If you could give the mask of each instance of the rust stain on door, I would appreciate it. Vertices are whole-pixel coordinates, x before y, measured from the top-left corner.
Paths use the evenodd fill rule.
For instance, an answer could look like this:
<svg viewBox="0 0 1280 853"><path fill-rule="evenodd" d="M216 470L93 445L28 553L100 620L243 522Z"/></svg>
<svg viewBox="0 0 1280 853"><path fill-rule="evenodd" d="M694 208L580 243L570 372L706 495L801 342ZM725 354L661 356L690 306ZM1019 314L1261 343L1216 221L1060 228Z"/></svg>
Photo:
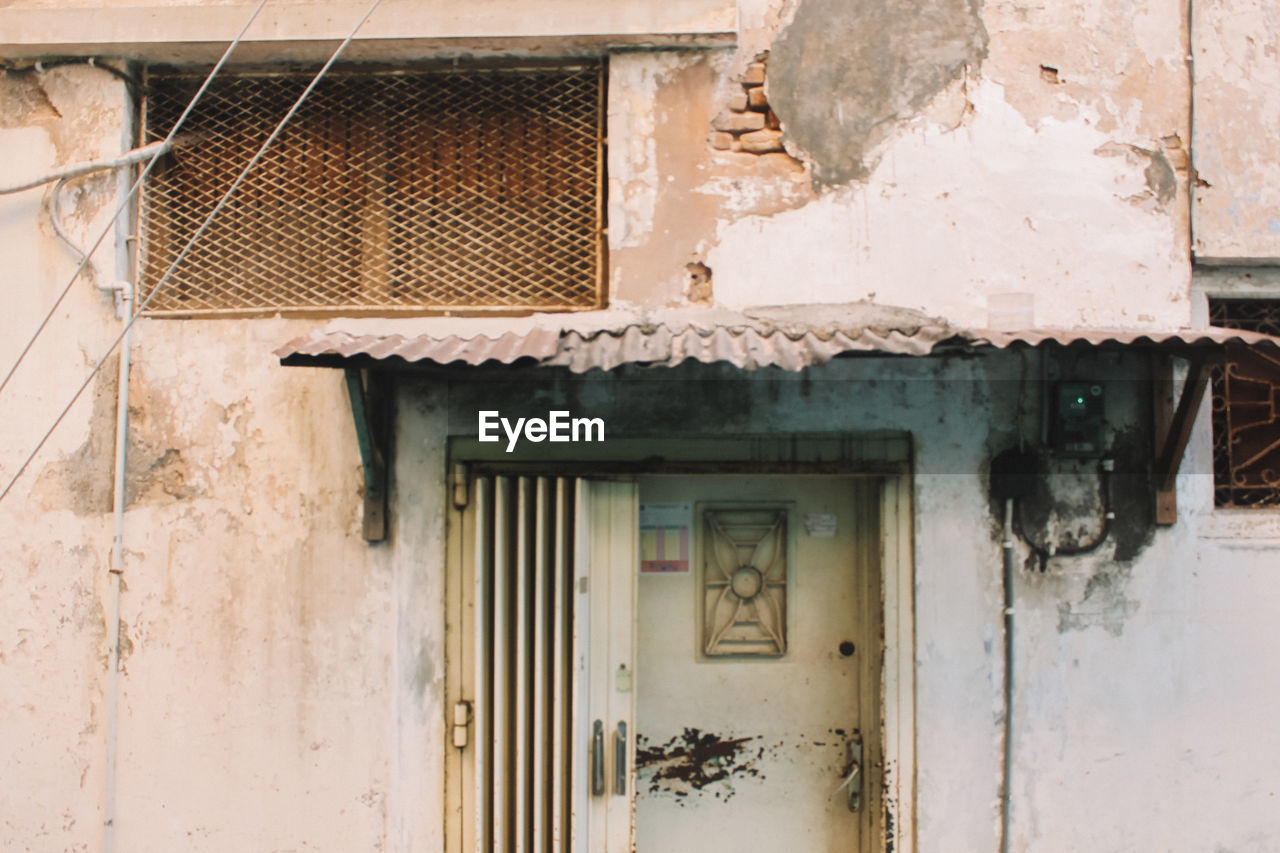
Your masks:
<svg viewBox="0 0 1280 853"><path fill-rule="evenodd" d="M755 736L729 738L692 728L685 728L683 733L660 745L646 746L643 735L638 740L636 766L639 773L650 777L649 793L669 793L681 798L717 783L725 783L725 792L716 791L715 797L727 800L733 796L732 776L758 777L760 773L756 765L757 760L763 756L764 747L752 751L745 745L759 738Z"/></svg>

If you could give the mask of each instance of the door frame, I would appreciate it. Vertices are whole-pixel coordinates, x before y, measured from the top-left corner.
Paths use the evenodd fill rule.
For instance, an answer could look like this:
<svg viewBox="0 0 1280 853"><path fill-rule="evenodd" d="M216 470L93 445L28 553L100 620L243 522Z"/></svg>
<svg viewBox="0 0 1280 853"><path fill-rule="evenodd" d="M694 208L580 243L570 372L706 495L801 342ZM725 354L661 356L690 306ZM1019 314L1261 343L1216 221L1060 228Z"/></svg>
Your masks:
<svg viewBox="0 0 1280 853"><path fill-rule="evenodd" d="M532 445L534 454L507 455L492 444L482 444L467 436L449 439L446 588L446 626L452 623L462 556L462 507L454 498L464 493L473 474L574 476L600 479L631 478L638 474L710 473L816 474L878 479L881 485L879 498L883 639L880 691L883 755L884 814L881 818L881 850L916 853L916 780L913 454L909 433L842 434L682 437L676 440L609 438L606 458L584 458L569 445ZM460 647L446 628L445 710L449 715L460 696ZM445 851L454 851L450 838L467 817L451 792L459 787L444 778ZM444 774L462 774L462 752L453 748L451 719L442 728L446 757Z"/></svg>

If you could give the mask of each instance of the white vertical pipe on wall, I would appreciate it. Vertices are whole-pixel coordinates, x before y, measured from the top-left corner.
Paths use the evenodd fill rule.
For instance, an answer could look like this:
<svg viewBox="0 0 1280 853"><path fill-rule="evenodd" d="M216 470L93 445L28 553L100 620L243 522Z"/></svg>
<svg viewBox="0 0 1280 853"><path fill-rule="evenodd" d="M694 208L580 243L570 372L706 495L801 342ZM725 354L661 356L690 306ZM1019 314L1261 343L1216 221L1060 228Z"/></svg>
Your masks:
<svg viewBox="0 0 1280 853"><path fill-rule="evenodd" d="M1188 85L1187 136L1186 150L1187 154L1187 234L1190 259L1194 262L1196 256L1195 195L1198 173L1196 169L1196 124L1195 120L1196 86L1195 59L1194 53L1195 41L1195 0L1187 0L1186 7L1185 38L1186 38L1185 51Z"/></svg>
<svg viewBox="0 0 1280 853"><path fill-rule="evenodd" d="M1013 719L1015 691L1014 682L1014 593L1015 563L1013 523L1014 500L1010 498L1005 500L1002 552L1004 615L1004 678L1003 685L1004 723L1002 781L1000 795L1001 819L1000 852L1007 853L1010 849L1014 728Z"/></svg>
<svg viewBox="0 0 1280 853"><path fill-rule="evenodd" d="M115 219L115 280L121 283L119 316L126 324L118 358L117 395L113 482L113 534L108 582L107 624L108 654L105 686L105 734L103 813L103 852L114 852L116 813L116 773L119 720L119 670L121 577L124 570L123 550L131 340L129 323L134 310L134 250L136 243L136 204L124 204ZM122 113L122 150L127 152L135 148L137 135L137 106L128 86L121 85L124 103ZM117 173L117 190L122 200L129 194L134 177L131 169L120 169Z"/></svg>

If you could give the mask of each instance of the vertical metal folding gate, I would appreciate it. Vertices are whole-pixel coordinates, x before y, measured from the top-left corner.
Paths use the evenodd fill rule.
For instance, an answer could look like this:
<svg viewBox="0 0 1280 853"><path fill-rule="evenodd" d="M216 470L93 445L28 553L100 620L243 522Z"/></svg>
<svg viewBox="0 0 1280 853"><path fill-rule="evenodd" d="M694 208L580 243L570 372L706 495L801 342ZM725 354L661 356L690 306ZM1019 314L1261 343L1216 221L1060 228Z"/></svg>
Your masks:
<svg viewBox="0 0 1280 853"><path fill-rule="evenodd" d="M631 848L634 695L629 685L633 662L637 500L634 482L484 474L460 481L455 496L462 510L450 535L449 654L454 750L447 759L447 853L624 853Z"/></svg>
<svg viewBox="0 0 1280 853"><path fill-rule="evenodd" d="M502 853L570 853L573 780L572 749L575 679L574 668L574 520L579 482L565 478L496 476L479 478L474 482L473 614L473 701L475 850Z"/></svg>

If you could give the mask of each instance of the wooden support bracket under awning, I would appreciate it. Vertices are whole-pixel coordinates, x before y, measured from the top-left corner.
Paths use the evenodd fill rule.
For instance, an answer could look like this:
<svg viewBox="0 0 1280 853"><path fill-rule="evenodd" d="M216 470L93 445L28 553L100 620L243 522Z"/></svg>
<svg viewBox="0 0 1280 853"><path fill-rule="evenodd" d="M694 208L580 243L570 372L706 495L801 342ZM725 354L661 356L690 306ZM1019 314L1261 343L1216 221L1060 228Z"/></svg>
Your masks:
<svg viewBox="0 0 1280 853"><path fill-rule="evenodd" d="M1154 463L1155 519L1158 525L1173 525L1177 521L1176 479L1209 379L1212 368L1226 360L1223 350L1201 350L1190 354L1187 373L1176 407L1173 407L1173 367L1171 359L1165 359L1155 380L1156 452Z"/></svg>
<svg viewBox="0 0 1280 853"><path fill-rule="evenodd" d="M389 481L390 437L390 396L387 377L383 372L347 368L344 372L364 474L363 497L363 535L367 542L380 542L386 540Z"/></svg>

